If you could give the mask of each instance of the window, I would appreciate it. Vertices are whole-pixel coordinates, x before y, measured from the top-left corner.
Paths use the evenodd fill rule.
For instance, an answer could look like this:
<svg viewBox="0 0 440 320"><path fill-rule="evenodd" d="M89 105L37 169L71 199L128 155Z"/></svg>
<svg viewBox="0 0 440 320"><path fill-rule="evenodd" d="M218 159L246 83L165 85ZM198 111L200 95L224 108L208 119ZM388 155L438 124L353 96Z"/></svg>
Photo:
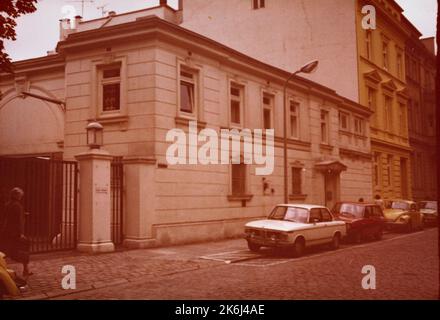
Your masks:
<svg viewBox="0 0 440 320"><path fill-rule="evenodd" d="M290 101L290 133L292 138L299 138L299 103L294 101Z"/></svg>
<svg viewBox="0 0 440 320"><path fill-rule="evenodd" d="M195 72L186 68L182 68L180 72L180 111L186 113L195 114L196 106L196 90L197 76Z"/></svg>
<svg viewBox="0 0 440 320"><path fill-rule="evenodd" d="M374 186L379 186L379 178L380 168L381 154L377 152L374 153L373 164L373 180Z"/></svg>
<svg viewBox="0 0 440 320"><path fill-rule="evenodd" d="M270 95L266 94L264 94L263 99L263 123L264 129L273 129L272 118L273 103L274 97Z"/></svg>
<svg viewBox="0 0 440 320"><path fill-rule="evenodd" d="M368 96L368 106L370 110L374 112L373 119L373 123L376 124L377 124L377 117L378 119L377 110L376 95L376 91L373 89L369 87L367 88Z"/></svg>
<svg viewBox="0 0 440 320"><path fill-rule="evenodd" d="M406 109L404 104L400 103L399 106L399 131L400 135L406 137L407 126L406 123Z"/></svg>
<svg viewBox="0 0 440 320"><path fill-rule="evenodd" d="M265 0L253 0L253 9L257 9L264 8L265 6Z"/></svg>
<svg viewBox="0 0 440 320"><path fill-rule="evenodd" d="M365 37L366 45L366 55L367 59L372 60L372 51L373 53L372 46L372 31L370 30L366 30L366 39Z"/></svg>
<svg viewBox="0 0 440 320"><path fill-rule="evenodd" d="M242 163L238 164L233 164L231 165L232 171L232 194L236 196L246 195L246 165Z"/></svg>
<svg viewBox="0 0 440 320"><path fill-rule="evenodd" d="M302 183L302 179L301 175L302 171L302 168L292 167L292 195L301 195L302 193L302 189L301 187Z"/></svg>
<svg viewBox="0 0 440 320"><path fill-rule="evenodd" d="M319 208L314 208L310 210L309 221L309 223L314 223L316 219L316 222L320 222L322 221L321 216L321 212Z"/></svg>
<svg viewBox="0 0 440 320"><path fill-rule="evenodd" d="M385 123L384 122L385 128L386 131L392 132L393 123L392 114L392 101L391 97L387 96L385 96L385 119L384 117Z"/></svg>
<svg viewBox="0 0 440 320"><path fill-rule="evenodd" d="M388 155L387 160L387 186L391 186L392 185L392 181L393 175L392 176L393 169L392 164L393 160L393 156L392 155Z"/></svg>
<svg viewBox="0 0 440 320"><path fill-rule="evenodd" d="M354 132L359 135L364 135L364 123L363 119L359 117L355 117L354 120Z"/></svg>
<svg viewBox="0 0 440 320"><path fill-rule="evenodd" d="M120 110L121 106L121 69L120 64L116 66L109 66L103 68L101 74L102 96L102 110L105 112L112 111L116 111Z"/></svg>
<svg viewBox="0 0 440 320"><path fill-rule="evenodd" d="M383 57L383 67L385 70L389 70L389 46L387 41L383 41L382 53Z"/></svg>
<svg viewBox="0 0 440 320"><path fill-rule="evenodd" d="M332 217L329 211L325 208L321 208L322 223L323 222L328 222L332 221Z"/></svg>
<svg viewBox="0 0 440 320"><path fill-rule="evenodd" d="M328 111L322 110L321 111L321 117L320 115L321 121L321 142L325 144L327 144L329 143L328 130L328 124L329 118L328 120L329 115Z"/></svg>
<svg viewBox="0 0 440 320"><path fill-rule="evenodd" d="M240 125L241 123L242 125L242 111L244 91L242 86L239 86L235 84L232 84L230 90L230 115L231 123Z"/></svg>
<svg viewBox="0 0 440 320"><path fill-rule="evenodd" d="M420 129L420 112L419 103L416 101L414 101L414 115L413 113L414 128L415 132L419 133Z"/></svg>
<svg viewBox="0 0 440 320"><path fill-rule="evenodd" d="M403 69L402 54L398 52L396 60L396 65L397 77L400 79L402 79L403 75L403 72L402 67Z"/></svg>
<svg viewBox="0 0 440 320"><path fill-rule="evenodd" d="M339 125L341 130L346 130L347 132L350 128L349 127L349 119L350 115L344 112L339 112Z"/></svg>

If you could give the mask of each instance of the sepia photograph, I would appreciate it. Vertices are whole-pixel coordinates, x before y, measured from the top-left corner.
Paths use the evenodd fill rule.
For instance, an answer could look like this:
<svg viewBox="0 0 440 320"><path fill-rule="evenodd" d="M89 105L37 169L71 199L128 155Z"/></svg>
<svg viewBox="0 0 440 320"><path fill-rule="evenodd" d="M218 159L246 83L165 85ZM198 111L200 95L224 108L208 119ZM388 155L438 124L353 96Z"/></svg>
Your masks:
<svg viewBox="0 0 440 320"><path fill-rule="evenodd" d="M438 133L440 76L437 72L440 21L437 0L0 0L0 305L23 300L100 300L175 301L166 313L179 318L239 317L256 319L271 315L270 301L377 300L439 300Z"/></svg>

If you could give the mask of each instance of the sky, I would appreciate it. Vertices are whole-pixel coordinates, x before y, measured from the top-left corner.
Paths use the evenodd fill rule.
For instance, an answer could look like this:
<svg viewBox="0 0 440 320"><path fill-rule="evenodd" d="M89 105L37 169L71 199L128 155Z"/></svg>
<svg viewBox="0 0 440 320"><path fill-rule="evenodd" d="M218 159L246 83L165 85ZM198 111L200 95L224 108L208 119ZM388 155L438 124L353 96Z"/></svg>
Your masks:
<svg viewBox="0 0 440 320"><path fill-rule="evenodd" d="M157 5L160 0L84 0L84 12L82 15L81 0L39 0L36 12L18 18L17 23L17 41L5 41L6 51L14 61L44 56L50 51L55 49L59 36L59 19L69 16L81 15L87 20L101 17L103 9L97 8L105 5L104 10L112 10L120 13L142 9L151 6ZM437 0L395 0L404 10L405 16L417 27L424 37L435 36L436 30ZM170 6L177 7L177 0L168 0ZM208 1L223 1L221 0L205 0Z"/></svg>

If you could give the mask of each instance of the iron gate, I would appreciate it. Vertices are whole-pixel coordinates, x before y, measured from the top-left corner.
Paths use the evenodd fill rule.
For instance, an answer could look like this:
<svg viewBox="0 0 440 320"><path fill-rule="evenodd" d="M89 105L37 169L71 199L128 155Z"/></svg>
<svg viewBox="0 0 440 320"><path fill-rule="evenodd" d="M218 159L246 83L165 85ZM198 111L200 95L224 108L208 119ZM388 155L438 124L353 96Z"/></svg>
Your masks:
<svg viewBox="0 0 440 320"><path fill-rule="evenodd" d="M42 157L37 158L0 158L0 204L4 205L8 198L10 190L15 187L20 187L25 191L23 202L26 214L25 232L30 241L30 248L32 253L75 249L77 241L78 184L78 167L77 162L71 161L53 160Z"/></svg>
<svg viewBox="0 0 440 320"><path fill-rule="evenodd" d="M116 158L111 164L111 232L112 240L115 245L120 245L123 241L123 208L124 204L123 201L123 164L120 158Z"/></svg>

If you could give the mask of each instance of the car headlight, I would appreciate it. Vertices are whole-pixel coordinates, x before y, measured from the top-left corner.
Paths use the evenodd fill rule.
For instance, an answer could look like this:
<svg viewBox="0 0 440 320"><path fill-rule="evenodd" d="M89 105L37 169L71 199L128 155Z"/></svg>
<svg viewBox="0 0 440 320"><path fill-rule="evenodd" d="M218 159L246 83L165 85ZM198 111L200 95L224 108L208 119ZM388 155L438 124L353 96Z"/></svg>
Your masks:
<svg viewBox="0 0 440 320"><path fill-rule="evenodd" d="M409 220L409 216L405 216L407 215L403 216L402 216L398 218L398 221L401 222L407 222Z"/></svg>

